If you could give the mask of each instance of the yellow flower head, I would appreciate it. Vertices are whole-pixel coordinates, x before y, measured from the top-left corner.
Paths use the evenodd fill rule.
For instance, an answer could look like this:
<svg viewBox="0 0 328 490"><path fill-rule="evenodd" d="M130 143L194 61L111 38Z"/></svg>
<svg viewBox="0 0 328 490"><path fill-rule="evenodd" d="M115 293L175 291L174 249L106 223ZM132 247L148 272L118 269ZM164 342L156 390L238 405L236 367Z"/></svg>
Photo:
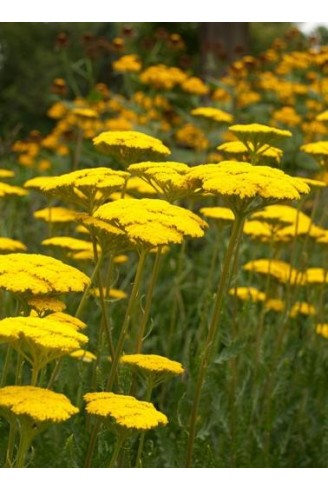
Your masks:
<svg viewBox="0 0 328 490"><path fill-rule="evenodd" d="M306 302L296 302L291 309L289 315L291 318L295 318L299 315L308 316L313 316L316 314L316 310L314 306Z"/></svg>
<svg viewBox="0 0 328 490"><path fill-rule="evenodd" d="M238 137L238 139L248 146L251 142L256 152L265 145L272 146L292 136L291 132L286 130L278 129L268 126L256 123L252 124L246 124L244 125L240 124L229 127L229 130Z"/></svg>
<svg viewBox="0 0 328 490"><path fill-rule="evenodd" d="M150 85L155 88L158 89L170 90L178 84L186 80L187 76L181 69L174 67L169 67L163 64L149 67L142 72L140 76L141 82L145 84Z"/></svg>
<svg viewBox="0 0 328 490"><path fill-rule="evenodd" d="M255 151L254 145L251 143L248 144L248 148L242 141L233 141L229 142L226 142L218 146L216 149L226 154L246 156L249 157L250 151ZM280 163L282 156L283 152L278 148L269 146L262 151L259 159L259 163Z"/></svg>
<svg viewBox="0 0 328 490"><path fill-rule="evenodd" d="M316 333L321 336L327 339L328 337L328 324L318 324L316 327Z"/></svg>
<svg viewBox="0 0 328 490"><path fill-rule="evenodd" d="M130 55L125 55L121 57L116 61L114 61L112 65L114 70L115 71L123 73L128 72L139 72L141 69L142 65L137 55L132 54Z"/></svg>
<svg viewBox="0 0 328 490"><path fill-rule="evenodd" d="M194 185L201 187L203 191L212 193L220 196L230 203L230 207L243 208L252 204L256 198L257 207L259 204L259 197L262 206L268 201L300 199L302 194L307 194L310 190L307 184L284 173L283 171L264 166L254 166L248 163L244 163L231 161L225 161L218 164L211 164L201 165L191 168L189 172L188 177Z"/></svg>
<svg viewBox="0 0 328 490"><path fill-rule="evenodd" d="M209 88L200 78L196 77L190 77L181 83L181 89L185 92L196 95L207 95L209 92Z"/></svg>
<svg viewBox="0 0 328 490"><path fill-rule="evenodd" d="M32 309L36 311L39 316L43 316L55 312L60 312L66 309L66 304L57 298L44 296L33 296L35 297L28 298L27 301L28 304Z"/></svg>
<svg viewBox="0 0 328 490"><path fill-rule="evenodd" d="M233 213L230 208L217 206L215 207L204 207L200 209L200 213L207 218L225 222L230 222L234 221L235 218Z"/></svg>
<svg viewBox="0 0 328 490"><path fill-rule="evenodd" d="M11 170L0 168L0 177L1 179L5 179L13 177L16 174Z"/></svg>
<svg viewBox="0 0 328 490"><path fill-rule="evenodd" d="M140 246L150 248L157 246L167 245L171 243L182 243L184 236L190 236L195 238L203 236L206 223L196 215L190 211L168 203L162 200L150 199L139 199L141 200L133 199L121 200L106 204L100 207L95 213L95 217L117 227L125 232L131 243Z"/></svg>
<svg viewBox="0 0 328 490"><path fill-rule="evenodd" d="M86 363L89 363L94 361L95 359L96 361L96 357L92 352L86 351L88 350L79 349L79 350L72 352L69 354L71 358L78 359Z"/></svg>
<svg viewBox="0 0 328 490"><path fill-rule="evenodd" d="M113 157L123 163L136 163L142 161L157 161L170 155L170 150L158 139L137 131L109 131L99 134L93 141L95 146L101 151Z"/></svg>
<svg viewBox="0 0 328 490"><path fill-rule="evenodd" d="M105 392L96 392L83 395L87 404L86 409L88 413L109 421L119 428L135 431L142 431L149 430L168 423L167 417L162 413L156 410L152 403L138 400L131 396L117 394Z"/></svg>
<svg viewBox="0 0 328 490"><path fill-rule="evenodd" d="M71 292L79 292L84 290L89 283L89 278L84 274L78 270L54 258L37 254L23 254L17 253L0 256L0 288L16 293L28 295L50 295Z"/></svg>
<svg viewBox="0 0 328 490"><path fill-rule="evenodd" d="M264 302L266 299L266 295L262 292L256 288L252 287L235 287L237 288L232 288L229 290L229 294L233 296L237 296L240 300L245 301L260 302Z"/></svg>
<svg viewBox="0 0 328 490"><path fill-rule="evenodd" d="M328 122L328 110L325 111L319 114L316 118L317 121L322 122Z"/></svg>
<svg viewBox="0 0 328 490"><path fill-rule="evenodd" d="M232 115L226 112L216 108L212 107L199 107L191 111L191 115L198 117L201 117L219 123L227 123L227 124L231 123L233 119Z"/></svg>
<svg viewBox="0 0 328 490"><path fill-rule="evenodd" d="M193 189L189 181L184 177L188 172L190 167L184 163L174 162L143 162L130 165L127 170L134 176L139 177L152 186L158 194L164 194L167 200L172 201L176 199L185 197L193 193Z"/></svg>
<svg viewBox="0 0 328 490"><path fill-rule="evenodd" d="M29 193L27 191L19 187L8 184L1 182L0 183L0 197L18 196L19 197L25 196Z"/></svg>
<svg viewBox="0 0 328 490"><path fill-rule="evenodd" d="M25 252L27 249L25 245L21 242L20 241L5 237L0 237L0 254L2 254L14 252Z"/></svg>
<svg viewBox="0 0 328 490"><path fill-rule="evenodd" d="M328 155L328 141L319 141L311 143L310 143L303 145L302 145L300 149L306 153L313 156L314 157L318 158L319 162L323 164L327 159Z"/></svg>
<svg viewBox="0 0 328 490"><path fill-rule="evenodd" d="M79 412L78 408L72 405L68 398L62 394L56 393L50 390L33 386L7 386L0 389L0 411L6 416L10 418L13 416L19 417L26 417L34 422L38 424L47 423L56 423L66 421L73 415Z"/></svg>
<svg viewBox="0 0 328 490"><path fill-rule="evenodd" d="M120 362L137 368L142 371L149 373L165 375L179 375L183 374L184 370L183 366L179 362L171 360L165 357L157 355L147 354L131 354L129 355L124 355L120 358Z"/></svg>
<svg viewBox="0 0 328 490"><path fill-rule="evenodd" d="M73 210L61 207L47 207L34 212L34 217L40 220L51 223L66 223L75 221L79 213Z"/></svg>
<svg viewBox="0 0 328 490"><path fill-rule="evenodd" d="M284 311L285 307L285 304L281 299L277 298L269 298L265 303L265 309L277 312L281 312Z"/></svg>
<svg viewBox="0 0 328 490"><path fill-rule="evenodd" d="M247 271L253 271L265 275L269 274L270 275L280 282L286 284L288 283L293 284L304 284L304 279L303 274L285 262L277 260L262 259L259 259L248 262L242 268Z"/></svg>
<svg viewBox="0 0 328 490"><path fill-rule="evenodd" d="M52 247L63 249L69 251L77 252L84 251L88 251L92 253L93 249L92 243L87 241L67 236L59 236L57 237L53 237L46 239L41 242L43 246Z"/></svg>

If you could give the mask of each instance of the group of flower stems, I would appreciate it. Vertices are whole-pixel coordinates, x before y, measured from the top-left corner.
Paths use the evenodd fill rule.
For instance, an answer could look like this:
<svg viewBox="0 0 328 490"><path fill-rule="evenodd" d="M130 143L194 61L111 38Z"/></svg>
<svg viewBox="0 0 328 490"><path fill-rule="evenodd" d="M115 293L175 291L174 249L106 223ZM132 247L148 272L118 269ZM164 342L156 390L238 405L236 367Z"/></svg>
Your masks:
<svg viewBox="0 0 328 490"><path fill-rule="evenodd" d="M94 265L91 277L85 288L74 316L83 319L91 293L96 289L101 310L101 320L98 335L98 347L108 353L109 365L105 384L98 393L96 369L103 352L97 351L90 392L85 396L88 414L94 415L93 424L88 423L89 441L84 464L92 467L100 427L103 423L118 436L108 466L117 466L125 439L140 434L136 452L135 466L141 466L145 431L167 423L166 417L149 404L154 387L171 376L183 373L182 366L159 356L156 360L147 354L142 354L152 311L152 302L166 245L175 245L203 235L207 224L191 211L171 203L172 201L182 203L186 197L199 194L214 196L222 200L232 210L234 217L228 242L220 268L219 280L216 286L199 357L196 362L196 369L187 388L191 404L185 460L185 466L192 467L195 442L201 422L200 411L204 383L218 346L222 313L228 288L238 268L238 257L245 221L253 212L271 204L299 199L310 191L306 181L288 176L282 171L259 165L262 153L290 136L289 132L255 124L251 125L236 125L231 128L247 149L250 163L229 161L214 165L210 164L189 168L175 162L145 162L140 158L131 167L136 174L153 187L162 199L125 199L129 181L121 171L111 175L103 169L83 170L57 177L31 179L25 187L43 191L48 196L60 198L80 208L74 218L89 232ZM113 317L108 299L114 279L114 264L116 255L132 248L137 252L138 260L122 323L113 337ZM115 136L113 132L101 134L94 142L108 153L135 162L137 153L142 153L145 136L124 132ZM13 404L6 405L7 417L12 420L7 451L7 462L12 463L17 425L24 425ZM121 401L120 368L123 363L135 367L128 391ZM23 466L32 438L29 429L21 439L16 465ZM157 140L149 143L146 138L147 155L168 155ZM143 405L137 405L134 396L138 394L138 377L141 373L146 383ZM154 257L146 292L142 299L143 284L147 260L150 255ZM48 386L55 384L61 365L60 355L58 355ZM109 195L118 190L122 193L117 201L108 202ZM41 379L39 370L34 373L30 385L36 385ZM18 365L23 363L18 348ZM23 412L29 421L34 415ZM141 299L144 305L139 316ZM124 355L128 348L132 356ZM171 202L164 202L168 196ZM17 382L21 379L18 373Z"/></svg>

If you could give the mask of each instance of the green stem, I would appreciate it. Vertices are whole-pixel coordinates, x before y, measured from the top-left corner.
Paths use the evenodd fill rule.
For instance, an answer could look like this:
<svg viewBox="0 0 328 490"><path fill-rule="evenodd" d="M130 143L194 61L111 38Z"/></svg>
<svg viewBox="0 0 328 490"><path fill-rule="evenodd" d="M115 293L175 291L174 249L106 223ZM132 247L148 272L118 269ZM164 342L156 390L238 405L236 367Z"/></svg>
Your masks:
<svg viewBox="0 0 328 490"><path fill-rule="evenodd" d="M18 449L16 461L15 466L17 468L23 468L25 464L25 459L33 437L31 429L27 428L23 426L21 430L19 447Z"/></svg>
<svg viewBox="0 0 328 490"><path fill-rule="evenodd" d="M32 370L31 384L32 386L36 386L37 385L39 373L40 369L38 365L34 364Z"/></svg>
<svg viewBox="0 0 328 490"><path fill-rule="evenodd" d="M193 450L196 434L196 425L202 389L204 382L207 369L210 362L214 346L218 335L219 327L219 321L223 304L224 294L228 286L229 278L229 273L234 254L234 250L238 248L238 240L240 240L245 218L243 215L236 215L232 230L228 247L226 253L223 268L218 286L214 308L210 324L203 354L197 379L193 403L190 419L189 439L187 446L186 467L190 467L192 463Z"/></svg>
<svg viewBox="0 0 328 490"><path fill-rule="evenodd" d="M9 370L10 366L10 360L13 349L11 345L9 344L7 348L7 350L4 365L0 383L0 387L1 387L5 386Z"/></svg>
<svg viewBox="0 0 328 490"><path fill-rule="evenodd" d="M158 247L158 248L153 266L151 277L148 286L147 290L145 306L143 314L138 331L136 344L135 349L136 354L141 352L145 329L149 318L152 300L155 287L159 271L161 255L162 247Z"/></svg>
<svg viewBox="0 0 328 490"><path fill-rule="evenodd" d="M10 421L10 428L8 442L6 453L6 456L5 467L13 467L13 454L15 442L16 430L16 424L14 421Z"/></svg>
<svg viewBox="0 0 328 490"><path fill-rule="evenodd" d="M120 451L125 440L126 436L125 434L121 434L119 435L118 435L117 439L111 458L108 466L109 468L113 468L114 467L118 457Z"/></svg>
<svg viewBox="0 0 328 490"><path fill-rule="evenodd" d="M89 293L99 269L103 261L103 255L101 254L96 264L91 277L90 282L84 292L78 307L75 314L75 317L79 318L81 315L88 297Z"/></svg>
<svg viewBox="0 0 328 490"><path fill-rule="evenodd" d="M111 391L116 377L118 364L121 354L134 308L138 295L142 277L143 270L147 253L147 251L143 249L140 255L137 269L133 286L126 311L116 349L114 356L112 359L112 364L106 387L106 391ZM97 420L94 425L90 438L89 446L87 452L85 463L85 467L90 467L95 447L97 436L100 426L100 422Z"/></svg>
<svg viewBox="0 0 328 490"><path fill-rule="evenodd" d="M144 431L140 436L137 453L135 466L138 468L142 467L142 454L144 445L145 433ZM145 401L150 401L154 385L154 380L152 376L149 379L147 390L145 398Z"/></svg>
<svg viewBox="0 0 328 490"><path fill-rule="evenodd" d="M73 155L72 170L74 171L78 169L81 152L82 145L83 139L83 132L82 128L78 127L77 126L76 132L77 130L76 138L75 147Z"/></svg>

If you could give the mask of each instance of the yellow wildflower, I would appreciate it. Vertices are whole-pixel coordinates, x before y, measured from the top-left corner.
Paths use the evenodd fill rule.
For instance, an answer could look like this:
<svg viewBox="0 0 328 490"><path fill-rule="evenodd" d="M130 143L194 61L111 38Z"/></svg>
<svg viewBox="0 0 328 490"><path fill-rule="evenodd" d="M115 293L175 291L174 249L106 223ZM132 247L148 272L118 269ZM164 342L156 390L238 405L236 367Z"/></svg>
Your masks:
<svg viewBox="0 0 328 490"><path fill-rule="evenodd" d="M10 416L25 417L38 424L49 422L53 423L62 422L69 419L73 415L79 412L78 408L72 405L68 398L62 394L56 393L50 390L33 386L7 386L0 389L0 408L3 413Z"/></svg>
<svg viewBox="0 0 328 490"><path fill-rule="evenodd" d="M233 119L232 115L226 112L216 108L212 107L199 107L191 111L191 115L205 118L214 121L218 123L231 123Z"/></svg>
<svg viewBox="0 0 328 490"><path fill-rule="evenodd" d="M117 394L104 392L96 392L83 395L87 404L86 411L90 414L95 415L108 420L120 428L137 431L145 431L168 423L167 417L162 413L156 410L152 403L138 400L131 396Z"/></svg>
<svg viewBox="0 0 328 490"><path fill-rule="evenodd" d="M14 196L18 196L20 197L25 196L29 193L27 191L19 187L15 186L2 182L0 182L0 197Z"/></svg>
<svg viewBox="0 0 328 490"><path fill-rule="evenodd" d="M296 302L291 309L289 315L291 318L295 318L299 315L310 316L312 316L316 314L316 310L314 306L306 302Z"/></svg>
<svg viewBox="0 0 328 490"><path fill-rule="evenodd" d="M229 130L235 134L238 138L242 142L247 145L251 142L256 151L265 145L271 146L282 141L284 139L292 136L291 132L286 130L278 129L256 123L251 124L240 124L229 127Z"/></svg>
<svg viewBox="0 0 328 490"><path fill-rule="evenodd" d="M200 151L208 149L209 142L204 132L199 128L192 124L187 123L176 131L175 136L177 142L182 146L189 148L193 148Z"/></svg>
<svg viewBox="0 0 328 490"><path fill-rule="evenodd" d="M206 207L200 208L200 213L204 215L207 218L228 222L234 221L235 218L233 213L230 208L217 206L215 207Z"/></svg>
<svg viewBox="0 0 328 490"><path fill-rule="evenodd" d="M20 241L5 237L0 237L0 254L3 254L11 252L25 252L27 249L25 245L21 242Z"/></svg>
<svg viewBox="0 0 328 490"><path fill-rule="evenodd" d="M137 368L141 370L149 373L160 374L175 375L179 375L183 374L184 370L183 366L179 362L171 360L165 357L157 355L149 354L132 354L128 355L124 355L120 358L120 362Z"/></svg>
<svg viewBox="0 0 328 490"><path fill-rule="evenodd" d="M200 78L196 77L190 77L181 83L181 87L183 91L191 94L198 95L206 95L210 92L208 87Z"/></svg>
<svg viewBox="0 0 328 490"><path fill-rule="evenodd" d="M143 71L140 76L140 81L157 89L169 90L178 84L184 81L188 77L181 69L174 67L169 67L163 64L152 66Z"/></svg>
<svg viewBox="0 0 328 490"><path fill-rule="evenodd" d="M14 176L15 175L13 171L11 170L0 168L0 178L3 179L9 178Z"/></svg>
<svg viewBox="0 0 328 490"><path fill-rule="evenodd" d="M115 71L123 73L128 72L138 72L140 71L142 66L140 61L137 55L132 54L130 55L125 55L119 58L118 60L114 61L112 65L114 70Z"/></svg>
<svg viewBox="0 0 328 490"><path fill-rule="evenodd" d="M235 287L237 288L232 288L228 291L230 295L238 297L240 300L245 301L260 302L264 302L266 299L266 295L262 292L256 288L252 287Z"/></svg>
<svg viewBox="0 0 328 490"><path fill-rule="evenodd" d="M86 350L80 349L70 353L70 357L78 359L84 362L89 363L95 360L96 360L96 356L91 352L90 352Z"/></svg>
<svg viewBox="0 0 328 490"><path fill-rule="evenodd" d="M62 293L83 291L89 283L89 278L78 270L54 258L37 254L23 254L17 253L0 256L0 288L16 293L32 295L58 294Z"/></svg>
<svg viewBox="0 0 328 490"><path fill-rule="evenodd" d="M27 299L27 304L33 308L37 313L40 316L54 312L60 312L66 309L66 304L57 298L51 297L36 296Z"/></svg>
<svg viewBox="0 0 328 490"><path fill-rule="evenodd" d="M217 150L227 154L249 156L250 151L254 152L255 150L254 145L251 143L248 144L248 148L242 141L233 141L229 142L226 142L218 146ZM282 156L283 152L278 148L270 146L271 147L265 147L260 153L259 163L263 162L267 162L280 163Z"/></svg>
<svg viewBox="0 0 328 490"><path fill-rule="evenodd" d="M265 303L265 307L267 310L271 310L276 312L280 312L284 311L285 307L285 304L281 299L277 298L269 298Z"/></svg>

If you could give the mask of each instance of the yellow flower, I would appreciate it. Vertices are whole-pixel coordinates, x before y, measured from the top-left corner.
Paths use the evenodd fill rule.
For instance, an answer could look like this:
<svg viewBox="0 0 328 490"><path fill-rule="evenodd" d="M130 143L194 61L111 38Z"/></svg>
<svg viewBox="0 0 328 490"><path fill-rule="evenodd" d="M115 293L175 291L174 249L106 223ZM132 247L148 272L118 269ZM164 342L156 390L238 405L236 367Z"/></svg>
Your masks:
<svg viewBox="0 0 328 490"><path fill-rule="evenodd" d="M56 236L58 237L53 237L46 239L41 242L43 246L52 247L57 247L61 249L77 252L84 251L93 253L93 247L92 243L87 241L67 236ZM98 249L99 251L99 246Z"/></svg>
<svg viewBox="0 0 328 490"><path fill-rule="evenodd" d="M60 312L66 309L66 304L57 298L51 297L36 296L27 299L28 305L32 307L32 309L36 311L39 316L43 316L50 313L55 312Z"/></svg>
<svg viewBox="0 0 328 490"><path fill-rule="evenodd" d="M177 142L182 146L189 148L193 148L200 151L208 149L209 143L204 132L200 129L193 125L194 124L187 123L176 131L175 136Z"/></svg>
<svg viewBox="0 0 328 490"><path fill-rule="evenodd" d="M96 211L94 216L124 231L133 244L139 245L143 247L152 248L156 246L166 245L170 243L182 243L184 236L190 236L195 238L203 236L206 223L196 215L190 211L168 203L162 200L148 199L135 200L131 199L117 201L103 205Z"/></svg>
<svg viewBox="0 0 328 490"><path fill-rule="evenodd" d="M215 207L206 207L200 208L200 213L204 215L207 218L213 219L226 222L230 222L234 221L235 218L233 213L230 208L217 206Z"/></svg>
<svg viewBox="0 0 328 490"><path fill-rule="evenodd" d="M285 307L285 303L280 299L276 298L269 298L265 303L265 308L268 310L277 311L275 312L280 312L284 311Z"/></svg>
<svg viewBox="0 0 328 490"><path fill-rule="evenodd" d="M0 197L14 196L18 196L20 197L25 196L29 193L27 191L19 187L10 185L2 182L0 182Z"/></svg>
<svg viewBox="0 0 328 490"><path fill-rule="evenodd" d="M306 153L320 158L324 158L328 156L328 141L319 141L311 143L310 143L303 145L302 145L300 149Z"/></svg>
<svg viewBox="0 0 328 490"><path fill-rule="evenodd" d="M152 66L146 69L141 73L140 78L141 82L151 86L157 89L169 90L186 79L187 75L180 69L175 67L169 67L163 64L159 65Z"/></svg>
<svg viewBox="0 0 328 490"><path fill-rule="evenodd" d="M206 95L210 92L208 87L200 78L196 77L190 77L181 83L181 87L183 91L191 94L198 95Z"/></svg>
<svg viewBox="0 0 328 490"><path fill-rule="evenodd" d="M96 119L98 116L97 112L94 110L90 108L86 107L76 107L71 110L71 114L85 120L91 119Z"/></svg>
<svg viewBox="0 0 328 490"><path fill-rule="evenodd" d="M191 111L191 115L201 117L220 123L231 123L233 119L232 115L226 112L216 108L212 107L199 107Z"/></svg>
<svg viewBox="0 0 328 490"><path fill-rule="evenodd" d="M247 271L253 271L265 275L269 274L280 282L287 284L287 283L294 284L304 284L304 277L302 273L285 262L277 260L263 259L258 259L249 262L244 265L243 269Z"/></svg>
<svg viewBox="0 0 328 490"><path fill-rule="evenodd" d="M221 144L216 149L227 154L249 156L250 150L255 151L254 145L251 143L248 144L248 148L242 141L232 141ZM280 163L282 156L282 151L278 148L271 146L263 149L260 154L259 163L263 162L272 163Z"/></svg>
<svg viewBox="0 0 328 490"><path fill-rule="evenodd" d="M0 237L0 254L4 254L10 252L25 252L27 249L25 245L21 242L20 241L5 237Z"/></svg>
<svg viewBox="0 0 328 490"><path fill-rule="evenodd" d="M274 123L281 123L291 127L299 125L302 121L302 117L298 115L295 110L294 107L285 106L280 109L273 112L272 119Z"/></svg>
<svg viewBox="0 0 328 490"><path fill-rule="evenodd" d="M327 122L328 120L328 110L325 111L319 114L316 118L317 121L323 122Z"/></svg>
<svg viewBox="0 0 328 490"><path fill-rule="evenodd" d="M91 352L90 352L86 350L80 349L70 353L70 357L78 359L84 362L89 363L95 360L96 360L96 356Z"/></svg>
<svg viewBox="0 0 328 490"><path fill-rule="evenodd" d="M138 400L131 396L117 394L104 392L96 392L83 395L87 404L86 411L90 414L106 419L120 428L135 431L143 431L152 429L161 425L166 425L168 421L165 415L155 409L152 403Z"/></svg>
<svg viewBox="0 0 328 490"><path fill-rule="evenodd" d="M11 170L0 168L0 178L3 179L9 178L14 176L16 174Z"/></svg>
<svg viewBox="0 0 328 490"><path fill-rule="evenodd" d="M274 146L273 145L282 141L286 138L293 136L290 131L273 128L262 124L255 123L253 124L240 124L229 127L229 130L235 134L238 138L242 142L247 145L251 143L257 152L264 145Z"/></svg>
<svg viewBox="0 0 328 490"><path fill-rule="evenodd" d="M98 149L124 163L134 163L147 160L154 161L160 160L164 157L167 157L172 152L158 139L136 131L110 131L108 132L104 132L99 135L93 140L94 144Z"/></svg>
<svg viewBox="0 0 328 490"><path fill-rule="evenodd" d="M128 355L124 355L120 358L120 362L137 368L143 371L156 374L179 375L183 374L184 370L183 366L179 362L171 360L165 357L157 355L149 354L132 354Z"/></svg>
<svg viewBox="0 0 328 490"><path fill-rule="evenodd" d="M17 253L0 256L0 287L8 291L29 295L50 295L62 293L83 291L89 283L89 278L84 274L78 270L54 258L42 255L34 254L23 254Z"/></svg>
<svg viewBox="0 0 328 490"><path fill-rule="evenodd" d="M50 422L54 423L66 421L73 415L79 412L78 408L72 405L68 398L65 395L57 393L47 389L26 385L28 386L7 386L0 389L0 408L1 412L8 416L26 417L39 424Z"/></svg>
<svg viewBox="0 0 328 490"><path fill-rule="evenodd" d="M328 338L328 324L318 324L316 327L316 333L321 336L325 338Z"/></svg>
<svg viewBox="0 0 328 490"><path fill-rule="evenodd" d="M266 299L266 294L253 287L235 287L237 288L232 288L228 291L230 295L235 296L237 296L240 300L245 301L260 302L264 302Z"/></svg>
<svg viewBox="0 0 328 490"><path fill-rule="evenodd" d="M108 293L104 287L104 294L105 298L107 295L109 298L118 299L116 300L128 298L127 297L127 294L123 291L118 289L112 288L111 287L108 291ZM99 298L100 294L99 288L95 288L92 292L97 298L98 296Z"/></svg>
<svg viewBox="0 0 328 490"><path fill-rule="evenodd" d="M185 177L188 172L190 167L184 163L174 162L143 162L130 165L127 170L134 176L139 177L152 186L158 194L163 194L167 200L171 201L191 195L194 191L193 188Z"/></svg>
<svg viewBox="0 0 328 490"><path fill-rule="evenodd" d="M300 199L302 194L307 194L310 190L307 184L284 173L283 171L264 166L254 166L248 163L242 162L226 161L219 164L211 164L201 165L191 168L189 172L188 177L195 185L201 187L203 191L212 193L220 196L227 201L234 211L253 204L254 200L257 199L256 204L258 207L260 197L262 206L268 201Z"/></svg>
<svg viewBox="0 0 328 490"><path fill-rule="evenodd" d="M59 358L81 348L88 340L86 336L77 331L75 326L57 317L52 317L59 314L53 314L42 318L33 316L27 317L10 317L0 320L0 342L9 343L22 354L31 365L39 369L52 360Z"/></svg>
<svg viewBox="0 0 328 490"><path fill-rule="evenodd" d="M299 315L310 316L312 316L316 314L316 310L314 306L306 302L296 302L293 306L289 314L290 318L295 318Z"/></svg>
<svg viewBox="0 0 328 490"><path fill-rule="evenodd" d="M124 73L127 72L139 72L141 69L142 65L137 55L132 54L130 55L125 55L121 57L116 61L114 61L112 65L114 70L115 71Z"/></svg>

